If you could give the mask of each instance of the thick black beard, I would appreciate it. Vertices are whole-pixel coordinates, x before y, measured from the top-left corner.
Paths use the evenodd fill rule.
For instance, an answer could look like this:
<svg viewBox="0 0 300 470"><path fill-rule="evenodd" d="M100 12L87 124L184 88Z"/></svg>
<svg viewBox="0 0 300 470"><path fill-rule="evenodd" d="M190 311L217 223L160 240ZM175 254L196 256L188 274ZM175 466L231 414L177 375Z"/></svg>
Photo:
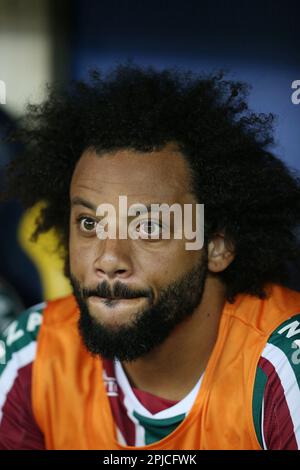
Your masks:
<svg viewBox="0 0 300 470"><path fill-rule="evenodd" d="M154 304L152 289L145 291L129 291L127 287L118 281L114 286L113 295L117 296L132 297L142 295L149 298L149 307L137 313L129 325L122 325L111 327L101 323L93 318L89 312L86 299L91 295L107 296L112 294L106 281L102 282L95 291L81 287L75 276L69 275L73 288L74 294L80 310L80 318L78 322L79 332L88 351L95 355L99 355L107 359L114 359L127 362L133 361L145 355L164 342L177 325L184 321L187 317L191 316L201 301L203 294L207 270L207 263L202 261L201 264L171 284L161 291L158 301Z"/></svg>

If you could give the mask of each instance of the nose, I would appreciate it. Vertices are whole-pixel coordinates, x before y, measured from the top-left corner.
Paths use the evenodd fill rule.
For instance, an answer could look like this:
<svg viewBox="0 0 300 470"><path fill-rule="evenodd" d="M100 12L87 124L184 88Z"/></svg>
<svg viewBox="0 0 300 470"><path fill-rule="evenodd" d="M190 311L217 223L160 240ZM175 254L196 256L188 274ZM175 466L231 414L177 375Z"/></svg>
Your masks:
<svg viewBox="0 0 300 470"><path fill-rule="evenodd" d="M120 279L124 279L130 276L133 271L129 248L128 240L112 239L108 238L99 242L99 246L96 258L94 264L94 269L98 278L101 279L108 278L111 280L116 278Z"/></svg>

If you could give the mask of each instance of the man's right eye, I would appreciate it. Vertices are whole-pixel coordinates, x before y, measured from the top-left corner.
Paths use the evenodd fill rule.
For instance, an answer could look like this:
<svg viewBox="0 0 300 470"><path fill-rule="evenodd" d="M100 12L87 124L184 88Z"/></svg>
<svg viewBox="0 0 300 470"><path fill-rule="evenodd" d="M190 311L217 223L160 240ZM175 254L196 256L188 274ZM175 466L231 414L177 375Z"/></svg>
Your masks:
<svg viewBox="0 0 300 470"><path fill-rule="evenodd" d="M96 220L90 217L85 217L80 217L76 220L79 225L80 230L85 233L91 233L96 232L96 228L97 222Z"/></svg>

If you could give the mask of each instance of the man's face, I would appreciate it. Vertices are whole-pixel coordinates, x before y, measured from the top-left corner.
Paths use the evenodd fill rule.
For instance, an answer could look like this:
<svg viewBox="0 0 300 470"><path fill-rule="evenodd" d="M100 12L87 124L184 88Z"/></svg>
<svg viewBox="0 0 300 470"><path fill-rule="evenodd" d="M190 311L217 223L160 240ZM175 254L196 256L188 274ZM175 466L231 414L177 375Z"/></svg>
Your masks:
<svg viewBox="0 0 300 470"><path fill-rule="evenodd" d="M86 151L78 162L73 175L70 191L71 203L70 228L70 269L72 286L81 312L79 327L86 346L91 352L105 357L128 361L134 360L146 354L165 340L175 327L191 315L201 300L207 269L206 250L186 250L184 233L180 240L172 237L174 228L171 218L170 239L132 238L100 239L96 230L100 217L95 214L99 204L108 203L115 207L117 217L116 222L118 230L119 195L127 195L128 206L139 203L147 206L154 203L179 204L197 204L192 193L188 165L174 145L168 144L162 151L143 153L125 149L99 156L93 151ZM148 229L161 231L159 217L153 216L150 224L147 213L136 218L130 217L123 223L138 222L137 229L145 233Z"/></svg>

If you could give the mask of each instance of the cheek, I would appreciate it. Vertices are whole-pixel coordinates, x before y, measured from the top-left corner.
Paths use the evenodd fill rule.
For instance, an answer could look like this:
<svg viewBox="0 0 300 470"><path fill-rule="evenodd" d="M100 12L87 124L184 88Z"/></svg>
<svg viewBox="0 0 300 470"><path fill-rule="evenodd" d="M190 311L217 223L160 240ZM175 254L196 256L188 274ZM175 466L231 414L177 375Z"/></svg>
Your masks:
<svg viewBox="0 0 300 470"><path fill-rule="evenodd" d="M75 231L70 231L69 247L70 269L72 274L82 281L88 269L91 265L93 256L93 245L91 241L83 243L81 239L76 235Z"/></svg>
<svg viewBox="0 0 300 470"><path fill-rule="evenodd" d="M201 258L202 254L202 250L186 250L186 240L173 240L171 244L169 252L167 253L168 257L168 262L169 266L177 266L178 269L182 271L193 268L197 264Z"/></svg>
<svg viewBox="0 0 300 470"><path fill-rule="evenodd" d="M186 250L185 245L182 240L172 240L170 243L157 253L153 253L152 256L147 259L147 265L148 267L147 272L156 284L165 285L189 271L199 264L203 254L203 250Z"/></svg>

